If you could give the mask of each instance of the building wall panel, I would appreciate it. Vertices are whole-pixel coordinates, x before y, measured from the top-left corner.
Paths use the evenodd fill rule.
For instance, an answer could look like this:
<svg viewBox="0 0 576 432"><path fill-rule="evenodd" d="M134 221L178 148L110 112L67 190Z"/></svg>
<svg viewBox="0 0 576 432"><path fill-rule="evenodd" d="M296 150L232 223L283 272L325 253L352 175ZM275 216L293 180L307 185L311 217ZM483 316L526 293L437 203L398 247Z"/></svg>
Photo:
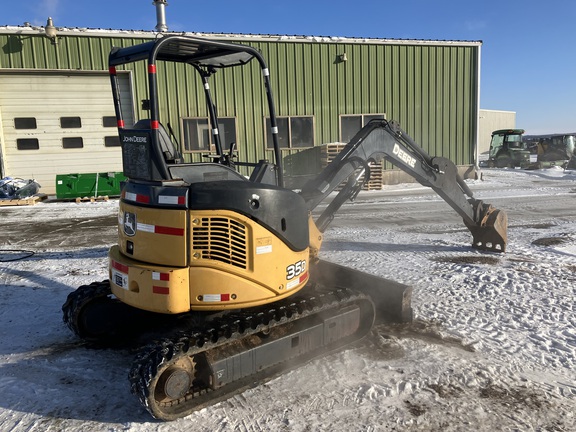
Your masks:
<svg viewBox="0 0 576 432"><path fill-rule="evenodd" d="M237 37L237 41L250 44L260 50L268 61L278 116L313 115L315 124L315 146L340 141L339 119L341 114L385 114L386 118L396 120L428 153L448 157L459 165L473 164L477 129L478 71L480 43L388 41L381 43L363 41L298 39L270 40ZM63 32L58 45L53 45L44 37L0 34L0 43L5 49L0 52L0 69L33 69L106 71L108 53L113 46L128 46L150 39L150 37L120 37L111 32L96 36L81 36ZM236 75L226 70L216 74L212 89L219 100L217 108L219 115L237 117L237 136L241 160L272 158L271 152L264 150L265 95L261 86L261 71L255 62ZM166 105L161 113L161 117L172 117L171 124L177 135L181 135L180 117L206 117L203 92L193 73L181 65L159 68L161 99ZM125 68L131 70L137 118L146 116L139 103L148 97L145 68L130 65ZM285 150L286 157L298 150ZM202 160L197 154L193 160ZM341 61L344 53L347 60Z"/></svg>
<svg viewBox="0 0 576 432"><path fill-rule="evenodd" d="M516 129L516 113L512 111L490 110L485 110L481 109L479 115L479 154L484 156L482 158L487 159L488 155L487 154L490 147L491 135L493 131L501 129Z"/></svg>

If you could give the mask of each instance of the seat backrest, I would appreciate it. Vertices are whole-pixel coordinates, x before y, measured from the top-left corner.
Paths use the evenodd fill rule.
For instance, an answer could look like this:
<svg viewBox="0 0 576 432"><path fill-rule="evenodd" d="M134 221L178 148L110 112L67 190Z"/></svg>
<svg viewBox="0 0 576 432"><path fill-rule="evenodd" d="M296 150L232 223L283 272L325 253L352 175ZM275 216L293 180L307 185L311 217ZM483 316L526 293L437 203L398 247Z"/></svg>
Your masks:
<svg viewBox="0 0 576 432"><path fill-rule="evenodd" d="M177 160L182 159L180 154L163 125L161 123L158 130L159 132L159 141L161 148L162 152L167 163L173 163ZM150 119L143 119L140 120L132 126L132 129L150 129Z"/></svg>

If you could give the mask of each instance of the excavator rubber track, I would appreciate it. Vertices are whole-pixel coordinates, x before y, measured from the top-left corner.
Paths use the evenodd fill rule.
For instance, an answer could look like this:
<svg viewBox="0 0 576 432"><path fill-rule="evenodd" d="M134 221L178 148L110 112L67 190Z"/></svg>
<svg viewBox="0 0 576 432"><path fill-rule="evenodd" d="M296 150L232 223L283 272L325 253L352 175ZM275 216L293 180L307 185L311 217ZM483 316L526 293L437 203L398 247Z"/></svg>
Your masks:
<svg viewBox="0 0 576 432"><path fill-rule="evenodd" d="M375 315L373 303L368 296L348 289L338 289L326 292L316 291L277 303L269 307L229 313L190 333L154 342L144 347L136 357L129 374L131 389L143 405L156 419L173 420L228 398L257 383L266 382L286 370L300 365L316 357L338 349L364 337L372 327Z"/></svg>
<svg viewBox="0 0 576 432"><path fill-rule="evenodd" d="M134 308L113 297L108 279L79 287L68 295L66 301L62 306L63 320L67 327L88 344L101 347L141 346L142 337L150 337L150 331L155 328L161 331L176 322L171 316L156 314Z"/></svg>

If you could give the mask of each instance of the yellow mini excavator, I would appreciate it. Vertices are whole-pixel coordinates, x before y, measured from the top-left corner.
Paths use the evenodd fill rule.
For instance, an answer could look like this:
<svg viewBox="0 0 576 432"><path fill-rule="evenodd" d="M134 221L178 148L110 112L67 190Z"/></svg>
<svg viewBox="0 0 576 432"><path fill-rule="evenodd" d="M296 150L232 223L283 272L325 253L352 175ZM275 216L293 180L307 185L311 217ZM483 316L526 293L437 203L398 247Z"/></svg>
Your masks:
<svg viewBox="0 0 576 432"><path fill-rule="evenodd" d="M82 339L99 344L139 342L140 347L129 374L131 390L154 417L165 420L175 419L236 394L252 384L264 381L286 369L360 339L369 332L375 320L411 321L411 287L320 260L319 252L325 231L341 204L357 195L370 173L370 162L385 158L439 194L460 215L473 236L472 247L499 252L505 252L507 221L505 213L475 199L449 159L428 156L397 124L383 120L372 121L360 130L326 169L296 192L285 187L277 124L268 68L261 54L250 46L172 34L132 47L111 50L109 67L125 174L128 179L122 189L118 219L118 243L109 250L109 280L82 286L70 293L63 307L64 322ZM274 161L239 162L233 148L223 149L216 110L210 89L210 76L224 68L244 66L254 60L260 65L268 104ZM206 162L185 163L176 144L160 122L161 82L157 78L164 62L195 68L205 93L215 151ZM140 62L148 73L148 118L125 124L116 68ZM331 200L322 211L317 206L331 194ZM250 174L240 175L240 169L250 170Z"/></svg>

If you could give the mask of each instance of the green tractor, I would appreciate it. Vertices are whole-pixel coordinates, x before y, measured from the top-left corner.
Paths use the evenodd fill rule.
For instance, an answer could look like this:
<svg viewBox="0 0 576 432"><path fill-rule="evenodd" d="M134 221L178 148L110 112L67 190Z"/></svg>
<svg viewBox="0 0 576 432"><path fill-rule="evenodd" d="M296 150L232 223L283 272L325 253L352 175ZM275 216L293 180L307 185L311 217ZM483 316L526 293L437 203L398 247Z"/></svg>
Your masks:
<svg viewBox="0 0 576 432"><path fill-rule="evenodd" d="M492 132L492 136L490 146L488 164L489 167L503 168L508 167L513 168L517 167L526 168L530 165L530 153L525 143L523 142L522 137L525 131L522 129L503 129Z"/></svg>

